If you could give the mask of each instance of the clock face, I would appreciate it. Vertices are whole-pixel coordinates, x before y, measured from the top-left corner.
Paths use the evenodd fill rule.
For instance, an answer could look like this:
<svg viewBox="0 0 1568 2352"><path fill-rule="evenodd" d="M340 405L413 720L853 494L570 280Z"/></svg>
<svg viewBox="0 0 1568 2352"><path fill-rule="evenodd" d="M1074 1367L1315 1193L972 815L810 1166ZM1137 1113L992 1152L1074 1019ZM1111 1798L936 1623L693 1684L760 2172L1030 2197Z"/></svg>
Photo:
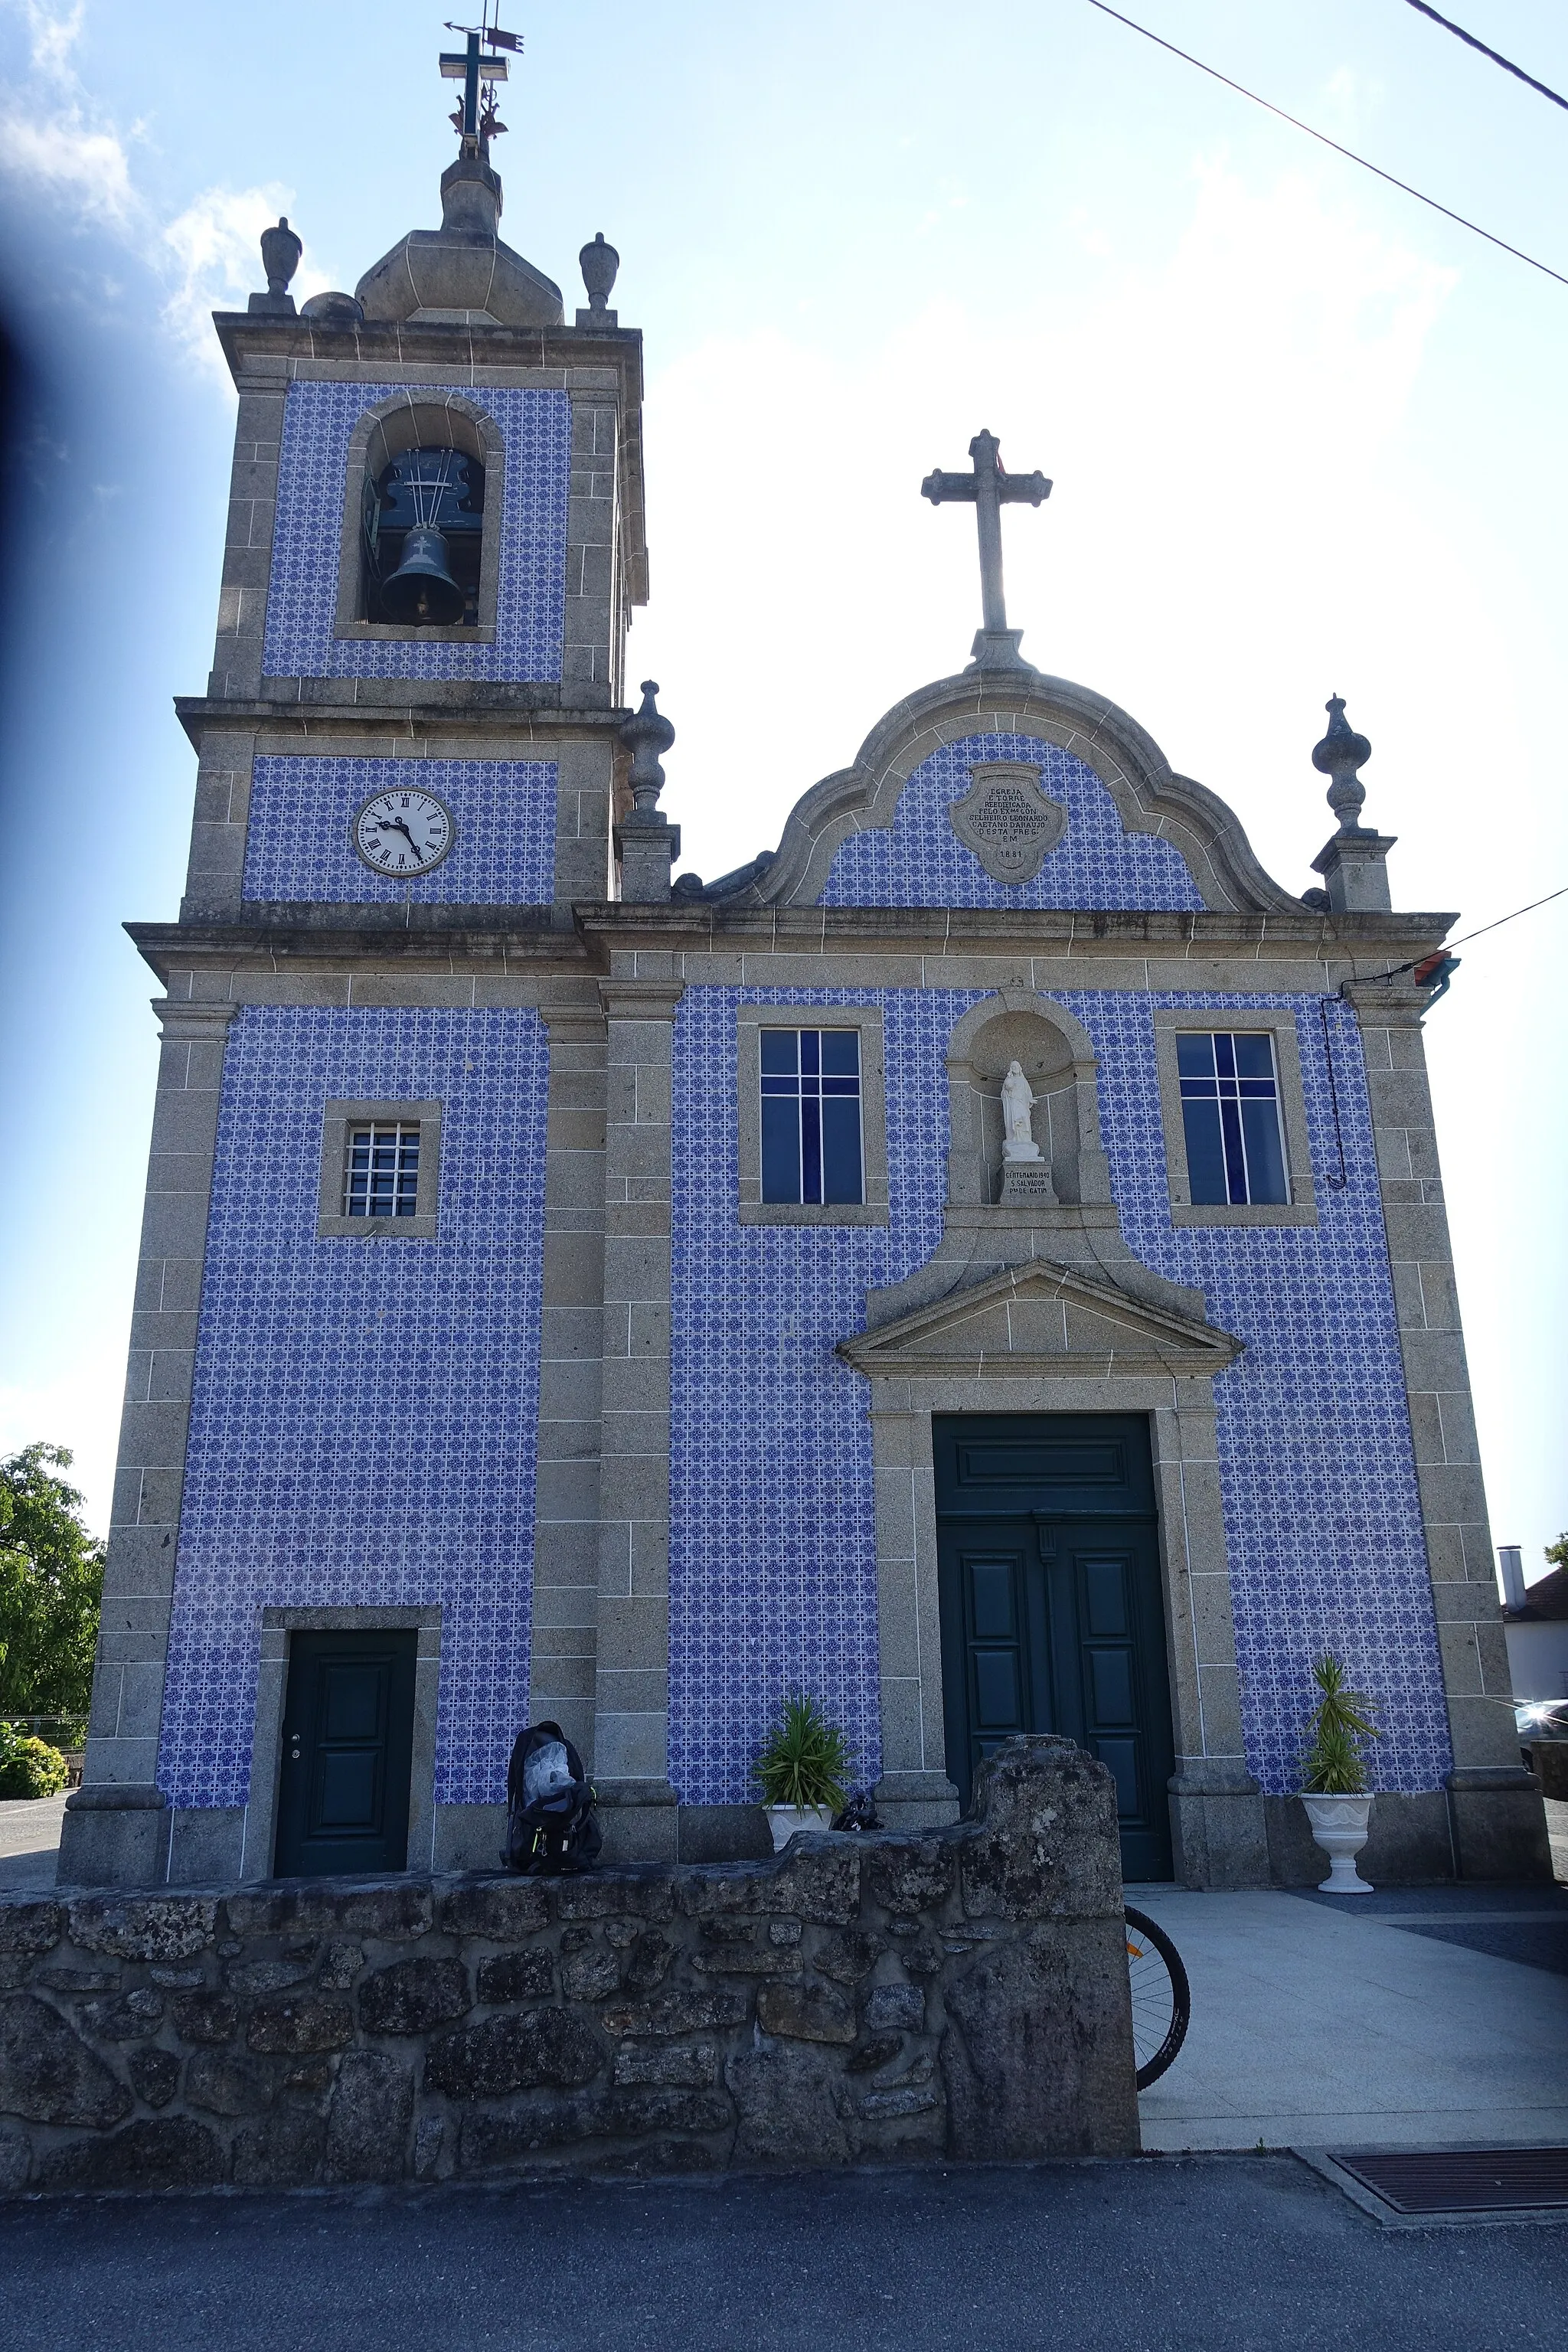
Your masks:
<svg viewBox="0 0 1568 2352"><path fill-rule="evenodd" d="M456 830L449 812L440 800L422 790L400 788L377 794L362 807L354 821L352 836L356 854L377 874L393 878L412 878L431 869L444 859L452 846Z"/></svg>

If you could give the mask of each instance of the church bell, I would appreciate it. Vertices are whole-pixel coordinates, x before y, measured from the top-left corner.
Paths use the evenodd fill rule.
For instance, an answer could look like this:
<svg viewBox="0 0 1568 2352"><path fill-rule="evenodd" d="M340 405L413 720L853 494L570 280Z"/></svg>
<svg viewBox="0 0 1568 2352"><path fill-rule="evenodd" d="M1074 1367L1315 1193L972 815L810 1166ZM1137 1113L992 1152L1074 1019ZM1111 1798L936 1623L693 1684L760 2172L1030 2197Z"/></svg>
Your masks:
<svg viewBox="0 0 1568 2352"><path fill-rule="evenodd" d="M462 621L465 606L464 592L449 572L445 534L432 526L415 526L407 531L399 565L382 586L381 600L384 613L395 623L404 625L451 625Z"/></svg>

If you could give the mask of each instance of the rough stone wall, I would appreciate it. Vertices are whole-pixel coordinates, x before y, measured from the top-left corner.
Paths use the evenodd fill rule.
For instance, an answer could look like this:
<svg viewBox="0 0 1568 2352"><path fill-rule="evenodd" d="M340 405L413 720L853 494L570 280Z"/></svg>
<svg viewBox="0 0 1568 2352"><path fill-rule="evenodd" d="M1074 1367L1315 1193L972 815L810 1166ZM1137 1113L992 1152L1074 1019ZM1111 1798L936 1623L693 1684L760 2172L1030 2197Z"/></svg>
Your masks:
<svg viewBox="0 0 1568 2352"><path fill-rule="evenodd" d="M809 1837L763 1864L617 1867L560 1882L491 1877L289 1882L247 1890L0 1899L0 2189L4 2193L279 2186L493 2177L564 2168L658 2172L1135 2152L1139 2143L1113 1787L1108 1771L1064 1739L1013 1740L982 1775L973 1819L923 1837Z"/></svg>

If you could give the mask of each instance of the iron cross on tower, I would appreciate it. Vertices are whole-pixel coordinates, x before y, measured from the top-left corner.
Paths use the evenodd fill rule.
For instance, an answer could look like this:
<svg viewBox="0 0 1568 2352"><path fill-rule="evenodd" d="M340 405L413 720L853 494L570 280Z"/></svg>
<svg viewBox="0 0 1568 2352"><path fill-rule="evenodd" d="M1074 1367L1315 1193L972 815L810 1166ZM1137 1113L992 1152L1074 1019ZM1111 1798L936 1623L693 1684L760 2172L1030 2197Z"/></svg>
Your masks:
<svg viewBox="0 0 1568 2352"><path fill-rule="evenodd" d="M969 475L933 470L921 484L921 493L936 506L945 501L969 501L976 505L983 604L983 626L973 641L973 667L1026 667L1017 650L1023 631L1008 630L1005 607L1000 515L1001 503L1023 501L1037 507L1049 495L1053 484L1038 469L1026 476L1008 476L1001 463L997 438L984 428L969 445L973 467Z"/></svg>
<svg viewBox="0 0 1568 2352"><path fill-rule="evenodd" d="M439 63L442 78L464 81L464 98L450 118L459 135L462 155L471 160L488 161L489 140L507 130L496 114L494 85L510 78L506 57L482 57L481 41L493 48L521 52L521 38L490 24L488 5L479 29L449 24L447 28L466 33L465 52L440 54Z"/></svg>

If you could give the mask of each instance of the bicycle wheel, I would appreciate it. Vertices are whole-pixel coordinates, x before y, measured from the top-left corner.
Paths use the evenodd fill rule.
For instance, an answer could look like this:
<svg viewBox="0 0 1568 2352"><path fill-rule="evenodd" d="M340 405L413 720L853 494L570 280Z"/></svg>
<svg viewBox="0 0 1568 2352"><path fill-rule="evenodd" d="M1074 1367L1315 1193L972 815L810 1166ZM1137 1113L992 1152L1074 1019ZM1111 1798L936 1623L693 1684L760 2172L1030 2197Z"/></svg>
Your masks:
<svg viewBox="0 0 1568 2352"><path fill-rule="evenodd" d="M1175 1947L1163 1929L1145 1915L1129 1906L1124 1913L1138 2090L1147 2088L1172 2065L1183 2044L1190 2019L1190 1992L1185 1969Z"/></svg>

